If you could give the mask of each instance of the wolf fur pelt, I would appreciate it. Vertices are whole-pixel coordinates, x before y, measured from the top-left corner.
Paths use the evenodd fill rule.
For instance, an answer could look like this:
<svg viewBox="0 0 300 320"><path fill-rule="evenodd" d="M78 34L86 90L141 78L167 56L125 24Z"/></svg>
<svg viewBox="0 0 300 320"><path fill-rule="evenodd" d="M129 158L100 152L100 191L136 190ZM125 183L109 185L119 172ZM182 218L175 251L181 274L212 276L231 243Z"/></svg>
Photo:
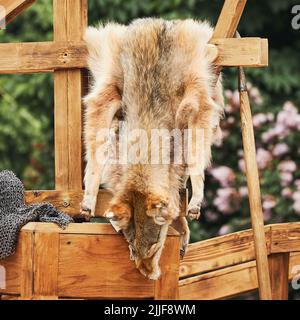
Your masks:
<svg viewBox="0 0 300 320"><path fill-rule="evenodd" d="M89 93L85 98L85 129L84 133L86 152L85 192L82 204L82 213L93 216L95 211L97 195L100 184L104 184L113 191L114 196L106 216L116 222L121 229L130 231L126 238L130 241L133 256L140 271L151 279L157 279L160 273L159 260L166 236L168 227L172 223L181 234L181 250L183 254L190 238L186 217L179 217L180 203L179 190L183 187L187 169L190 176L193 192L188 207L189 217L199 217L204 187L204 170L210 164L212 144L220 139L219 121L223 113L224 102L221 81L216 77L213 65L206 52L206 45L212 36L213 30L208 23L191 20L175 21L148 18L136 20L127 26L112 23L96 28L88 27L85 38L89 53L88 60L89 68L94 80ZM125 122L128 130L143 129L149 136L152 129L180 129L203 130L204 136L203 152L204 158L203 163L177 164L173 162L169 164L118 164L106 165L99 160L104 154L98 151L102 143L98 136L103 128L115 128L115 133L119 131L117 123L121 119ZM150 153L149 146L145 145L146 155ZM108 147L106 152L115 152ZM196 174L192 171L197 167ZM191 148L198 147L192 144Z"/></svg>

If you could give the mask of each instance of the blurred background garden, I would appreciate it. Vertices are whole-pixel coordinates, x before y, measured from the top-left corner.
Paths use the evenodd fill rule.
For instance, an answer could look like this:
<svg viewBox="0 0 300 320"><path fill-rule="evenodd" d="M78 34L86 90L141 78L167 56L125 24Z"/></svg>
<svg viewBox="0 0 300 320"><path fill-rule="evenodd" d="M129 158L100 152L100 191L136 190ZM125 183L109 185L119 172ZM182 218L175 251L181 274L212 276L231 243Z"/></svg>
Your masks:
<svg viewBox="0 0 300 320"><path fill-rule="evenodd" d="M300 30L293 30L291 23L293 17L292 8L299 0L266 0L262 1L249 1L239 27L242 36L268 37L270 50L270 68L246 70L250 88L251 102L253 108L257 147L257 159L260 171L265 223L272 223L300 220L300 72ZM0 169L11 169L22 179L27 189L54 189L53 116L53 80L51 74L37 74L33 75L0 75ZM224 74L224 81L226 101L226 115L222 123L224 138L222 145L214 148L214 161L206 176L205 200L200 221L191 223L192 242L248 228L250 224L239 117L239 101L237 89L236 69L228 69ZM187 18L206 19L215 24L224 0L89 0L89 24L108 21L127 23L138 17L154 16L169 19L182 19ZM43 41L52 40L52 0L39 0L29 9L8 25L6 30L0 30L0 42Z"/></svg>

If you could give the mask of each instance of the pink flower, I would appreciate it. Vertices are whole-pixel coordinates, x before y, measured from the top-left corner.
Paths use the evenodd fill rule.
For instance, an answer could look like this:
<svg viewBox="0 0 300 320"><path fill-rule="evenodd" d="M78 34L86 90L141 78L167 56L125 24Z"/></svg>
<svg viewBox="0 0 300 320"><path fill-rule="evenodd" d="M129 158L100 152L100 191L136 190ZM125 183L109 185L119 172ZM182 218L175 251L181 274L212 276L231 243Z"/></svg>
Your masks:
<svg viewBox="0 0 300 320"><path fill-rule="evenodd" d="M245 167L245 163L244 159L240 159L238 162L238 166L241 171L244 172L246 171Z"/></svg>
<svg viewBox="0 0 300 320"><path fill-rule="evenodd" d="M270 210L266 210L268 211L264 211L263 214L264 220L265 222L269 221L272 217L272 211Z"/></svg>
<svg viewBox="0 0 300 320"><path fill-rule="evenodd" d="M294 180L296 181L294 182L297 189L298 190L300 191L300 179L296 179L298 180Z"/></svg>
<svg viewBox="0 0 300 320"><path fill-rule="evenodd" d="M259 128L268 121L267 115L262 113L258 113L253 116L253 123L254 127Z"/></svg>
<svg viewBox="0 0 300 320"><path fill-rule="evenodd" d="M299 214L300 216L300 201L298 201L293 204L293 208L298 216Z"/></svg>
<svg viewBox="0 0 300 320"><path fill-rule="evenodd" d="M249 89L250 96L254 101L255 104L260 105L263 103L263 100L258 89L259 88L253 87Z"/></svg>
<svg viewBox="0 0 300 320"><path fill-rule="evenodd" d="M219 211L226 215L227 214L231 214L237 210L239 205L239 196L237 192L234 188L222 188L217 190L217 196L212 203L216 206Z"/></svg>
<svg viewBox="0 0 300 320"><path fill-rule="evenodd" d="M227 120L227 122L229 125L233 125L235 122L235 118L231 116L232 117L228 117Z"/></svg>
<svg viewBox="0 0 300 320"><path fill-rule="evenodd" d="M233 171L233 170L228 167L224 166L219 166L221 167L217 167L210 170L211 175L217 180L218 180L222 187L227 187L231 186L234 182L236 177L234 172Z"/></svg>
<svg viewBox="0 0 300 320"><path fill-rule="evenodd" d="M220 236L230 233L231 229L230 226L226 225L224 225L219 229L218 233Z"/></svg>
<svg viewBox="0 0 300 320"><path fill-rule="evenodd" d="M276 206L276 202L275 200L271 198L267 198L267 199L263 201L263 205L262 205L264 210L269 211L267 210L271 210Z"/></svg>
<svg viewBox="0 0 300 320"><path fill-rule="evenodd" d="M235 106L235 109L239 108L240 104L240 102L239 91L237 90L236 89L233 93L231 100L231 102L233 106L234 108Z"/></svg>
<svg viewBox="0 0 300 320"><path fill-rule="evenodd" d="M219 217L218 213L214 212L209 210L209 211L206 212L205 215L207 221L210 222L215 222L217 221Z"/></svg>
<svg viewBox="0 0 300 320"><path fill-rule="evenodd" d="M265 149L259 148L257 151L257 158L258 168L261 170L265 169L273 158L271 153Z"/></svg>
<svg viewBox="0 0 300 320"><path fill-rule="evenodd" d="M285 143L280 143L278 144L274 147L273 152L272 152L275 157L280 157L286 154L290 151L289 146Z"/></svg>
<svg viewBox="0 0 300 320"><path fill-rule="evenodd" d="M295 191L297 192L294 192L293 196L292 194L292 199L296 202L300 202L300 191Z"/></svg>
<svg viewBox="0 0 300 320"><path fill-rule="evenodd" d="M268 113L267 116L267 118L269 122L273 122L274 120L274 114L270 113Z"/></svg>
<svg viewBox="0 0 300 320"><path fill-rule="evenodd" d="M224 94L227 99L231 99L233 95L233 92L230 90L226 90L225 89Z"/></svg>
<svg viewBox="0 0 300 320"><path fill-rule="evenodd" d="M291 189L289 188L284 188L281 192L282 197L289 199L292 198L293 193Z"/></svg>
<svg viewBox="0 0 300 320"><path fill-rule="evenodd" d="M288 187L286 186L290 185L293 180L293 176L291 172L281 172L280 174L281 184L284 187Z"/></svg>
<svg viewBox="0 0 300 320"><path fill-rule="evenodd" d="M244 198L248 196L248 190L247 186L243 186L239 188L239 193L242 198Z"/></svg>
<svg viewBox="0 0 300 320"><path fill-rule="evenodd" d="M283 110L289 113L293 114L297 114L298 112L297 108L295 106L292 102L288 101L284 104L283 109Z"/></svg>
<svg viewBox="0 0 300 320"><path fill-rule="evenodd" d="M297 170L297 166L295 162L291 160L287 160L280 162L280 163L278 167L278 169L282 172L288 172L292 173L296 171Z"/></svg>

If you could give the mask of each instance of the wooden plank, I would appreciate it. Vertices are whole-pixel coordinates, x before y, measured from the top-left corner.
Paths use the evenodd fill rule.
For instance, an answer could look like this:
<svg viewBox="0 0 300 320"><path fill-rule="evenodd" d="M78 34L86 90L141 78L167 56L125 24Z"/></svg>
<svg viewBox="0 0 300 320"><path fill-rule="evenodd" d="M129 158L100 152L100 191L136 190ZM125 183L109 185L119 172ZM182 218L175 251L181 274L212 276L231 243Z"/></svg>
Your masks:
<svg viewBox="0 0 300 320"><path fill-rule="evenodd" d="M253 233L252 229L239 232L195 243L188 246L187 252L184 258L180 263L180 277L183 278L209 271L215 270L249 261L253 260L255 256ZM267 249L270 245L270 227L266 226L265 230L267 242Z"/></svg>
<svg viewBox="0 0 300 320"><path fill-rule="evenodd" d="M58 190L69 190L69 152L68 119L68 75L67 71L56 71L54 74L54 127L55 161L55 188ZM53 18L54 40L55 42L66 41L68 40L67 19L66 21L67 1L65 0L53 0Z"/></svg>
<svg viewBox="0 0 300 320"><path fill-rule="evenodd" d="M35 2L35 0L1 0L0 6L1 6L6 10L0 10L0 21L4 21L5 18L5 23L6 25L12 21L20 14ZM0 23L0 28L1 30L2 23Z"/></svg>
<svg viewBox="0 0 300 320"><path fill-rule="evenodd" d="M22 228L22 231L28 229L35 232L51 233L68 234L78 234L85 235L83 234L98 235L117 235L121 237L121 235L117 234L113 227L112 227L110 223L73 223L69 224L67 228L65 229L60 228L57 224L53 223L30 222L26 226ZM168 231L168 237L174 237L172 236L178 237L178 233L174 229L170 227Z"/></svg>
<svg viewBox="0 0 300 320"><path fill-rule="evenodd" d="M56 174L56 190L82 190L82 130L82 98L84 90L82 79L83 72L80 70L68 70L64 71L55 71L55 110L57 110L55 116L57 123L55 134ZM82 39L84 30L87 24L87 0L78 0L75 2L71 0L54 0L53 4L54 10L54 41L81 41Z"/></svg>
<svg viewBox="0 0 300 320"><path fill-rule="evenodd" d="M272 298L271 293L269 270L267 256L266 242L264 228L264 224L261 200L261 197L258 168L256 158L256 150L253 125L252 117L249 99L244 76L240 68L240 107L241 119L242 135L246 172L247 183L249 192L249 202L250 206L251 220L254 236L255 253L257 262L257 268L260 298L263 300L269 300Z"/></svg>
<svg viewBox="0 0 300 320"><path fill-rule="evenodd" d="M59 289L59 297L99 298L150 298L154 296L154 282L146 279L139 272L136 268L134 262L129 260L128 243L118 235L72 235L60 234L59 263L59 273L58 277Z"/></svg>
<svg viewBox="0 0 300 320"><path fill-rule="evenodd" d="M81 41L75 41L61 40L56 42L16 43L4 43L0 44L0 74L51 72L55 70L75 69L87 67L87 49L85 43ZM210 45L207 46L207 54L212 51L218 50L218 56L214 63L216 66L235 66L262 67L268 65L268 43L267 39L255 38L241 38L239 39L216 39L212 40ZM71 78L72 80L75 71L70 71ZM80 85L77 78L76 85Z"/></svg>
<svg viewBox="0 0 300 320"><path fill-rule="evenodd" d="M258 289L257 275L256 270L256 261L251 261L249 262L215 271L201 275L182 280L179 281L179 299L186 300L193 299L198 300L225 299L243 294ZM300 252L291 253L290 262L289 280L293 279L295 275L292 271L294 266L300 265Z"/></svg>
<svg viewBox="0 0 300 320"><path fill-rule="evenodd" d="M288 293L289 289L288 285L289 277L289 259L290 253L276 253L272 254L268 257L271 283L272 297L273 300L288 300Z"/></svg>
<svg viewBox="0 0 300 320"><path fill-rule="evenodd" d="M34 295L35 299L41 297L57 297L58 291L58 270L59 248L59 234L55 232L49 233L51 232L35 232L34 260Z"/></svg>
<svg viewBox="0 0 300 320"><path fill-rule="evenodd" d="M213 62L218 66L233 66L256 67L264 67L268 65L268 40L259 38L236 38L228 39L222 38L224 39L213 39L210 43L217 46L218 52L217 59Z"/></svg>
<svg viewBox="0 0 300 320"><path fill-rule="evenodd" d="M300 251L300 224L298 223L289 223L284 225L280 224L274 225L271 226L272 232L272 243L270 249L271 253L289 252Z"/></svg>
<svg viewBox="0 0 300 320"><path fill-rule="evenodd" d="M25 200L27 204L30 204L44 202L48 202L54 205L58 209L72 216L77 215L80 211L80 204L82 200L83 195L83 191L42 191L25 191ZM110 200L112 199L112 194L110 191L102 189L103 190L99 190L97 201L96 211L95 212L96 216L101 217L109 207ZM186 200L186 192L182 190L181 195L181 200L182 204L180 210L180 215L185 217L187 205Z"/></svg>
<svg viewBox="0 0 300 320"><path fill-rule="evenodd" d="M184 278L205 272L211 271L253 260L255 256L253 236L253 231L250 229L211 239L195 243L189 245L187 252L184 258L180 263L180 278ZM300 251L300 223L287 223L264 226L268 254L273 253L295 252Z"/></svg>
<svg viewBox="0 0 300 320"><path fill-rule="evenodd" d="M179 299L186 300L192 299L201 300L222 299L245 293L257 289L258 285L257 283L256 264L255 261L244 263L239 265L230 267L198 276L179 281Z"/></svg>
<svg viewBox="0 0 300 320"><path fill-rule="evenodd" d="M21 299L32 299L33 295L33 288L34 278L33 271L34 239L34 235L32 231L27 231L25 230L21 232L22 238L19 243L21 247L22 255L21 270L20 293Z"/></svg>
<svg viewBox="0 0 300 320"><path fill-rule="evenodd" d="M83 152L82 139L82 98L85 92L84 83L84 72L81 70L68 70L68 114L69 158L69 189L74 190L82 190L83 182L82 156ZM78 41L82 40L87 24L87 0L67 0L67 8L66 15L67 22L68 40Z"/></svg>
<svg viewBox="0 0 300 320"><path fill-rule="evenodd" d="M85 45L83 42L69 41L59 41L57 42L50 42L4 43L0 44L0 73L26 73L47 72L51 72L57 70L71 68L81 68L86 67L86 58L87 50Z"/></svg>
<svg viewBox="0 0 300 320"><path fill-rule="evenodd" d="M225 0L224 4L213 34L213 39L220 38L232 38L235 33L241 17L243 13L247 0Z"/></svg>
<svg viewBox="0 0 300 320"><path fill-rule="evenodd" d="M0 294L20 294L21 273L22 263L22 248L20 244L25 238L25 237L23 233L21 233L19 237L18 244L15 254L3 260L0 260L0 265L5 271L5 288L3 289L0 288Z"/></svg>
<svg viewBox="0 0 300 320"><path fill-rule="evenodd" d="M156 300L171 300L178 299L179 264L180 260L180 239L177 235L177 237L168 237L166 240L165 247L164 247L160 262L161 272L161 276L159 280L155 281L154 298Z"/></svg>

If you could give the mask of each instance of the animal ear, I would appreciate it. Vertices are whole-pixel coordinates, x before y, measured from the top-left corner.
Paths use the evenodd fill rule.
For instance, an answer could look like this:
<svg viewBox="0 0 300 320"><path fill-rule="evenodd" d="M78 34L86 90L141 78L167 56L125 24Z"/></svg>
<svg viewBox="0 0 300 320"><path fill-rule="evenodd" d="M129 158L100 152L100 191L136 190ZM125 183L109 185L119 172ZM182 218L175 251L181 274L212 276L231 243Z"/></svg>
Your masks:
<svg viewBox="0 0 300 320"><path fill-rule="evenodd" d="M199 102L196 96L192 94L185 97L183 99L179 105L179 106L176 113L175 119L175 123L176 127L181 128L186 126L188 122L188 120L196 114L199 110Z"/></svg>

